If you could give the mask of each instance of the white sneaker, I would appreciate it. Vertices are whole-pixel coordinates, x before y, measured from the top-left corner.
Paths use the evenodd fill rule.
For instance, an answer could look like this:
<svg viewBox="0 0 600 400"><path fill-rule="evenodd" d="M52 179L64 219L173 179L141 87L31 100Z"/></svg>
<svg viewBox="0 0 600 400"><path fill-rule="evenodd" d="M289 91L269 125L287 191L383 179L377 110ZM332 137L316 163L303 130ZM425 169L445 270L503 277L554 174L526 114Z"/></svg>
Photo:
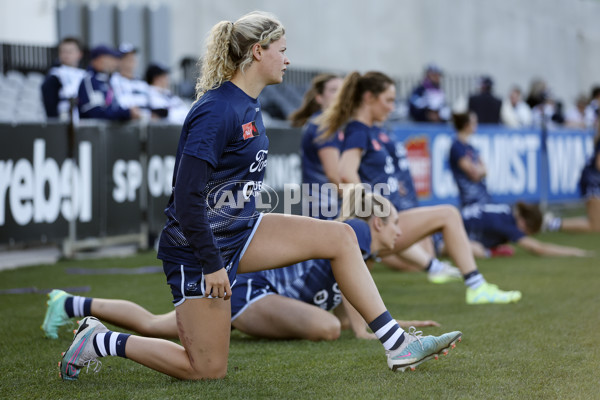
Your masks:
<svg viewBox="0 0 600 400"><path fill-rule="evenodd" d="M63 355L62 359L59 363L60 375L63 380L77 380L80 370L86 365L89 367L91 363L95 364L94 372L100 369L101 362L97 360L98 356L94 348L93 341L96 334L109 331L96 317L86 317L79 322L79 328L76 332L72 344Z"/></svg>

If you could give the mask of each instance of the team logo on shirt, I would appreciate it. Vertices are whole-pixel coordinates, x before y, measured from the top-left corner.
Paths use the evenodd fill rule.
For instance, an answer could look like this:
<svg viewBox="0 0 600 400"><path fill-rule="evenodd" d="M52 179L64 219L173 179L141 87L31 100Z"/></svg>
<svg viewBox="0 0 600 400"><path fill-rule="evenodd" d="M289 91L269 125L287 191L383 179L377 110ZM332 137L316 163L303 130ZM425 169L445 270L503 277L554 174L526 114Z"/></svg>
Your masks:
<svg viewBox="0 0 600 400"><path fill-rule="evenodd" d="M373 147L375 150L375 151L379 151L381 150L381 146L379 142L375 139L372 139L372 143Z"/></svg>
<svg viewBox="0 0 600 400"><path fill-rule="evenodd" d="M252 121L242 125L243 137L244 140L246 140L254 137L259 135L259 133L255 123L255 121Z"/></svg>
<svg viewBox="0 0 600 400"><path fill-rule="evenodd" d="M344 142L345 137L344 136L344 132L341 130L337 132L337 135L338 141L343 142Z"/></svg>

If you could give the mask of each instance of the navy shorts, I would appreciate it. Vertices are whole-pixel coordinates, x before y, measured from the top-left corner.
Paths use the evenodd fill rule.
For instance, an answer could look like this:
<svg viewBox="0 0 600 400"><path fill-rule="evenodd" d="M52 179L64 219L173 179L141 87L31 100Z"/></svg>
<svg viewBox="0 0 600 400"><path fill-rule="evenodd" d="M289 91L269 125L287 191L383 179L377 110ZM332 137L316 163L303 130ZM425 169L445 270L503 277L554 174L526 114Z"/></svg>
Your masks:
<svg viewBox="0 0 600 400"><path fill-rule="evenodd" d="M584 199L595 198L600 198L600 172L594 168L590 166L586 166L583 170L581 176L579 184L581 194Z"/></svg>
<svg viewBox="0 0 600 400"><path fill-rule="evenodd" d="M231 320L233 321L238 317L253 303L268 295L279 294L266 278L257 273L251 273L249 274L242 274L239 276L235 286L232 290L233 294L231 298Z"/></svg>
<svg viewBox="0 0 600 400"><path fill-rule="evenodd" d="M212 296L205 294L205 282L204 275L201 268L197 266L190 266L167 261L163 261L163 269L165 274L173 296L173 302L175 306L182 304L186 299L201 298L212 298ZM241 245L233 255L229 263L226 267L231 287L233 288L236 281L237 271L239 263L248 247L264 215L260 214L253 226L251 232L242 247Z"/></svg>
<svg viewBox="0 0 600 400"><path fill-rule="evenodd" d="M445 243L443 235L441 232L435 232L435 233L431 235L432 241L433 241L434 249L436 256L440 256L441 252L445 245Z"/></svg>

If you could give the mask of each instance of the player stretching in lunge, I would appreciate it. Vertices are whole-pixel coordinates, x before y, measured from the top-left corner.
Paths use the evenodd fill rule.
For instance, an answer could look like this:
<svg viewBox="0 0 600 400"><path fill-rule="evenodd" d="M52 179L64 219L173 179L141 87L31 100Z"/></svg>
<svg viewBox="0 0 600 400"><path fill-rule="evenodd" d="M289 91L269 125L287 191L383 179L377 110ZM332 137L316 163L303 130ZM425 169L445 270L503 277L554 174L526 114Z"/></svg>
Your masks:
<svg viewBox="0 0 600 400"><path fill-rule="evenodd" d="M226 376L231 324L231 287L237 274L284 266L310 259L328 258L340 290L361 315L384 346L389 367L394 370L417 365L454 344L462 335L458 331L435 337L419 337L405 332L389 314L365 265L352 228L347 224L296 216L257 213L254 194L262 184L268 149L268 142L257 98L265 86L281 82L289 61L286 55L286 40L283 26L270 14L255 12L244 16L235 22L223 21L214 26L209 37L201 75L197 87L197 100L184 122L174 167L173 193L165 211L168 218L160 239L158 256L161 260L174 297L178 331L182 346L169 341L111 332L94 317L83 318L71 345L59 363L62 379L76 380L81 368L102 356L115 355L127 358L176 378L193 380L222 378ZM216 209L220 196L229 194L235 199L244 198L243 208L228 204Z"/></svg>
<svg viewBox="0 0 600 400"><path fill-rule="evenodd" d="M375 335L367 332L365 322L343 298L332 271L330 261L325 259L306 261L282 268L238 275L231 299L233 327L249 335L271 339L335 340L339 337L342 329L351 327L357 338L376 339ZM57 339L59 327L70 323L70 318L92 316L126 329L151 337L178 338L175 311L160 315L154 315L140 306L129 301L117 299L86 298L72 295L60 290L55 290L48 294L50 298L43 327L47 337ZM363 258L369 259L372 254L381 250L393 248L399 228L396 223L397 213L387 199L371 194L360 196L350 194L349 199L346 223L352 227L356 234ZM440 326L435 321L398 321L401 326ZM367 217L360 218L353 215L355 200L362 202L359 209L367 211ZM376 207L390 207L389 217L376 216Z"/></svg>

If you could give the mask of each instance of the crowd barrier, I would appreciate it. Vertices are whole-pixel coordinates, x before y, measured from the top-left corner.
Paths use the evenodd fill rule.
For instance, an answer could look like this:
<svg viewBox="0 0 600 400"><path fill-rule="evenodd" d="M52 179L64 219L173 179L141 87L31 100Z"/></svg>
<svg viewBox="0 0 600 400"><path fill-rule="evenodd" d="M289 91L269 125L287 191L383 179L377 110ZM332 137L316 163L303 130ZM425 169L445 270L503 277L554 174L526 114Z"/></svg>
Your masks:
<svg viewBox="0 0 600 400"><path fill-rule="evenodd" d="M61 244L66 252L78 247L134 240L143 247L148 246L148 239L159 234L165 220L163 211L171 192L171 180L180 127L172 125L130 123L118 124L86 121L72 131L67 124L0 124L0 246L9 247L16 244L45 243ZM512 203L520 199L528 201L546 201L550 203L579 201L577 183L581 169L592 153L592 136L590 132L571 131L551 132L546 136L548 168L544 168L545 150L541 133L533 130L512 131L497 127L482 127L472 141L480 151L488 167L488 188L496 201ZM391 129L397 138L405 141L412 172L422 205L446 203L457 204L457 193L448 165L447 157L453 134L450 127L402 124ZM300 129L268 129L270 145L264 186L275 193L280 199L272 211L283 213L284 185L301 183ZM291 207L292 213L300 213L301 206L297 200Z"/></svg>

